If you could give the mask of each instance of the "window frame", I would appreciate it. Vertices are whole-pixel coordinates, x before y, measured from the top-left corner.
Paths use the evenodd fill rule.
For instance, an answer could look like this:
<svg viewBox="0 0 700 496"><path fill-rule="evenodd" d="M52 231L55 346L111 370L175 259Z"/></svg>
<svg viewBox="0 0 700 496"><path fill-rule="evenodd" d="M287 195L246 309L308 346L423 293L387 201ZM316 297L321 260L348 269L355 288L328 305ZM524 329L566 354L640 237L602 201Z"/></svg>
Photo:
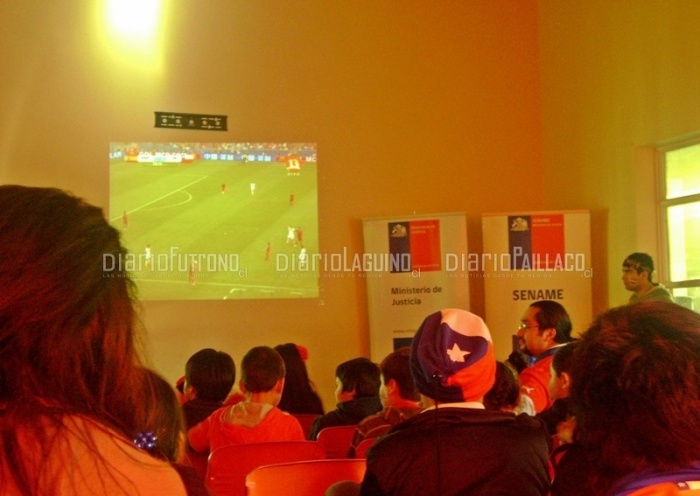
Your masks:
<svg viewBox="0 0 700 496"><path fill-rule="evenodd" d="M700 279L687 279L675 282L671 280L670 241L668 230L668 208L700 202L700 193L667 199L667 172L666 153L692 146L700 145L700 136L694 137L656 148L657 177L658 213L658 219L660 246L659 275L666 287L673 293L673 289L692 288L700 287Z"/></svg>

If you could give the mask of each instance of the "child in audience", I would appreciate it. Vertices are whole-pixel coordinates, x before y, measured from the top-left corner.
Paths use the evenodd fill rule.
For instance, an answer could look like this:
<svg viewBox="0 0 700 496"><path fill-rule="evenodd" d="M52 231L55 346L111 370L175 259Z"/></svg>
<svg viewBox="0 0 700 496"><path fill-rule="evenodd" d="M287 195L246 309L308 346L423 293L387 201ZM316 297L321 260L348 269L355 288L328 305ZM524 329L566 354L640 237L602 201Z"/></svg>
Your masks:
<svg viewBox="0 0 700 496"><path fill-rule="evenodd" d="M224 406L224 402L228 396L235 382L236 371L233 358L227 353L209 348L205 348L193 354L186 363L185 370L185 378L183 391L185 399L182 409L184 413L187 429L204 420L215 411Z"/></svg>
<svg viewBox="0 0 700 496"><path fill-rule="evenodd" d="M275 346L275 349L282 357L285 363L286 374L285 379L285 385L279 407L282 410L292 414L324 414L322 402L313 384L309 378L305 363L308 352L306 348L290 343Z"/></svg>
<svg viewBox="0 0 700 496"><path fill-rule="evenodd" d="M297 419L278 408L285 381L285 371L283 359L274 349L266 346L258 346L247 352L241 363L241 378L239 386L245 396L245 400L234 405L224 407L216 411L209 417L189 430L188 435L189 444L195 451L202 452L208 450L212 451L222 446L247 443L274 441L304 440L302 428Z"/></svg>
<svg viewBox="0 0 700 496"><path fill-rule="evenodd" d="M185 460L186 432L183 414L173 388L165 379L155 372L149 369L142 369L146 377L145 383L144 400L146 408L138 430L134 435L134 444L150 453L154 457L177 463L181 463Z"/></svg>
<svg viewBox="0 0 700 496"><path fill-rule="evenodd" d="M350 444L349 457L355 457L355 452L359 444L366 439L376 438L385 434L395 425L419 413L422 409L420 397L412 378L409 360L410 348L404 347L392 352L384 358L380 364L380 374L381 384L379 393L383 408L380 412L364 418L358 425Z"/></svg>
<svg viewBox="0 0 700 496"><path fill-rule="evenodd" d="M380 378L380 370L378 366L367 358L359 357L342 363L336 367L336 386L335 395L337 403L336 409L322 416L315 420L308 437L311 440L316 440L319 432L326 427L349 425L356 425L363 419L382 410L382 405L379 398Z"/></svg>
<svg viewBox="0 0 700 496"><path fill-rule="evenodd" d="M199 474L191 464L186 453L187 442L184 416L174 388L160 375L149 369L143 369L146 378L145 397L145 416L141 422L141 429L134 434L133 441L136 446L157 458L171 462L181 477L185 485L188 496L209 496L203 482L203 473Z"/></svg>
<svg viewBox="0 0 700 496"><path fill-rule="evenodd" d="M549 386L550 395L554 402L550 408L536 415L545 421L549 432L554 437L553 449L572 440L574 422L569 411L569 393L571 386L571 377L570 373L574 362L574 352L578 341L573 341L558 349L550 365L551 371Z"/></svg>
<svg viewBox="0 0 700 496"><path fill-rule="evenodd" d="M518 407L520 396L520 389L517 372L508 362L496 361L496 369L495 382L492 388L485 394L483 403L486 410L490 410L514 412Z"/></svg>

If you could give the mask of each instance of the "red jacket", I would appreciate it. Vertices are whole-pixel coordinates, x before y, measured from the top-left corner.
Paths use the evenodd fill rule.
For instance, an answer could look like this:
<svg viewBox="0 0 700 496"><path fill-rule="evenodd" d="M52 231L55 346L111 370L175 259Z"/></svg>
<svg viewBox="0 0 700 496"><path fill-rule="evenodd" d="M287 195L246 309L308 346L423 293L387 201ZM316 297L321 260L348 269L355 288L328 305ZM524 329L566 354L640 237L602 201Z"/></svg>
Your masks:
<svg viewBox="0 0 700 496"><path fill-rule="evenodd" d="M273 441L283 441L304 440L305 438L301 425L296 418L271 405L248 402L242 402L217 410L205 420L188 430L188 440L191 447L196 451L200 452L208 450L212 451L219 447L229 445Z"/></svg>
<svg viewBox="0 0 700 496"><path fill-rule="evenodd" d="M531 366L523 370L519 375L520 389L521 394L528 396L533 402L536 414L551 407L553 402L550 396L548 385L551 377L550 368L554 353L539 359Z"/></svg>

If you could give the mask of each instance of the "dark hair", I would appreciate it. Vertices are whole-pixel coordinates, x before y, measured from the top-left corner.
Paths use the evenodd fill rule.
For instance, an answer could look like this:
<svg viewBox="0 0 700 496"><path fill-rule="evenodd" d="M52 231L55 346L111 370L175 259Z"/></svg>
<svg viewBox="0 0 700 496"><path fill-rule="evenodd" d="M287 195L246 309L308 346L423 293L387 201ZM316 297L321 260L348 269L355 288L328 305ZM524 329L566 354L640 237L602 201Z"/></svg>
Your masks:
<svg viewBox="0 0 700 496"><path fill-rule="evenodd" d="M275 386L279 380L285 377L285 367L284 362L279 353L269 346L259 346L251 349L246 353L241 362L241 381L247 392L254 393L271 391Z"/></svg>
<svg viewBox="0 0 700 496"><path fill-rule="evenodd" d="M571 373L574 361L574 354L578 340L573 340L565 345L558 348L552 359L551 365L557 376L559 376L563 373Z"/></svg>
<svg viewBox="0 0 700 496"><path fill-rule="evenodd" d="M601 492L625 475L650 469L669 471L688 466L700 458L700 418L696 409L700 403L700 315L676 304L651 301L613 309L599 316L578 343L572 370L571 407L577 422L576 437L592 454L595 485Z"/></svg>
<svg viewBox="0 0 700 496"><path fill-rule="evenodd" d="M528 363L523 352L517 350L513 350L506 359L506 363L513 368L516 373L518 374L528 367Z"/></svg>
<svg viewBox="0 0 700 496"><path fill-rule="evenodd" d="M571 336L572 326L570 318L564 307L559 302L548 300L540 300L531 304L530 307L539 309L535 316L540 332L546 329L553 328L556 332L554 341L561 344L571 341Z"/></svg>
<svg viewBox="0 0 700 496"><path fill-rule="evenodd" d="M484 405L487 410L503 411L504 410L511 410L518 406L520 395L518 379L518 375L514 368L506 363L501 361L496 361L496 376L494 386L484 395Z"/></svg>
<svg viewBox="0 0 700 496"><path fill-rule="evenodd" d="M356 398L378 396L379 389L381 384L380 379L380 370L378 366L363 356L340 363L336 368L335 374L342 384L342 392L349 392L355 391Z"/></svg>
<svg viewBox="0 0 700 496"><path fill-rule="evenodd" d="M308 376L307 368L302 358L296 345L292 343L279 345L274 348L281 356L284 360L286 373L285 376L285 384L281 399L278 407L285 412L296 414L304 413L317 414L323 414L323 406L321 400Z"/></svg>
<svg viewBox="0 0 700 496"><path fill-rule="evenodd" d="M416 387L411 373L410 362L410 347L403 347L387 355L380 364L379 368L385 384L390 380L396 381L399 389L399 393L402 398L413 401L420 401L420 395Z"/></svg>
<svg viewBox="0 0 700 496"><path fill-rule="evenodd" d="M0 397L3 419L0 423L0 459L6 460L5 467L22 494L33 494L39 484L33 467L22 455L28 445L39 447L39 458L50 456L53 447L68 435L82 435L68 430L63 420L64 415L80 415L94 420L129 440L145 408L138 392L143 390L143 375L138 367L140 360L135 347L135 288L123 267L126 251L120 242L119 232L107 223L100 209L59 189L4 185L0 189L0 376ZM95 459L109 465L95 450ZM85 432L83 442L90 443Z"/></svg>
<svg viewBox="0 0 700 496"><path fill-rule="evenodd" d="M186 363L185 370L186 382L196 390L196 398L216 402L223 402L229 394L235 382L236 370L233 358L227 353L209 348L205 348L193 354Z"/></svg>
<svg viewBox="0 0 700 496"><path fill-rule="evenodd" d="M636 252L629 255L622 264L624 268L631 268L638 272L648 272L648 279L651 284L652 280L652 276L654 271L654 263L652 257L646 253Z"/></svg>
<svg viewBox="0 0 700 496"><path fill-rule="evenodd" d="M144 369L146 381L145 395L145 416L142 420L138 431L134 432L134 442L138 445L148 440L148 435L152 436L152 446L138 446L147 451L154 457L176 463L183 461L186 445L186 433L183 412L173 388L164 378L152 370Z"/></svg>

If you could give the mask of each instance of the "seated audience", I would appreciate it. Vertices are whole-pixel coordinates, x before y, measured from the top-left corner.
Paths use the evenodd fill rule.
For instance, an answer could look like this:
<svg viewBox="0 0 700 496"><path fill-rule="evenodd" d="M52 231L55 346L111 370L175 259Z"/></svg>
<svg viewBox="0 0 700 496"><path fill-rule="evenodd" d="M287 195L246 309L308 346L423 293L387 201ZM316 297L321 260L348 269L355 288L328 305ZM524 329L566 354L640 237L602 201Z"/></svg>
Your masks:
<svg viewBox="0 0 700 496"><path fill-rule="evenodd" d="M379 366L363 356L340 363L336 368L336 382L335 397L337 402L336 409L325 414L314 421L308 439L315 440L322 429L328 427L350 425L356 425L364 418L380 411L383 407L379 398L380 376Z"/></svg>
<svg viewBox="0 0 700 496"><path fill-rule="evenodd" d="M427 409L394 427L388 434L378 439L367 453L367 469L361 487L361 495L455 495L488 496L497 495L546 496L549 489L548 459L549 437L543 422L531 416L484 409L483 398L495 382L496 362L489 330L479 317L463 310L449 309L429 315L421 325L413 340L411 348L411 367L414 380Z"/></svg>
<svg viewBox="0 0 700 496"><path fill-rule="evenodd" d="M182 410L172 387L167 381L154 371L144 368L143 371L146 376L144 396L145 409L143 418L140 423L138 431L133 434L134 443L139 447L147 451L154 457L177 463L183 462L187 443L186 438L186 430Z"/></svg>
<svg viewBox="0 0 700 496"><path fill-rule="evenodd" d="M518 377L517 372L506 362L497 361L496 364L495 382L493 387L485 394L483 403L486 410L504 411L515 412L519 404L520 396Z"/></svg>
<svg viewBox="0 0 700 496"><path fill-rule="evenodd" d="M212 451L219 447L228 445L272 441L281 441L304 440L304 435L301 426L296 418L282 411L278 407L284 386L285 369L282 357L272 348L265 346L258 346L248 351L241 361L241 378L239 386L245 396L245 400L234 405L224 407L216 411L204 421L189 429L188 434L189 445L196 451L201 452L208 450Z"/></svg>
<svg viewBox="0 0 700 496"><path fill-rule="evenodd" d="M160 375L149 369L143 369L146 376L146 387L144 392L145 416L141 422L141 430L134 434L133 441L136 446L157 458L171 462L182 478L186 488L188 496L208 496L208 492L205 487L200 474L190 465L186 452L187 444L185 423L183 413L174 388Z"/></svg>
<svg viewBox="0 0 700 496"><path fill-rule="evenodd" d="M570 443L572 439L573 421L569 409L569 393L571 385L571 373L577 341L573 341L560 348L554 356L551 365L551 376L549 386L550 396L554 401L552 406L536 415L545 421L549 432L555 439L554 448L561 444Z"/></svg>
<svg viewBox="0 0 700 496"><path fill-rule="evenodd" d="M285 363L286 372L285 385L279 407L282 410L292 414L315 414L322 415L324 411L321 399L309 377L305 362L308 356L308 351L304 347L290 343L275 346L276 351L281 355Z"/></svg>
<svg viewBox="0 0 700 496"><path fill-rule="evenodd" d="M532 363L520 372L519 376L521 396L521 404L519 410L533 415L551 407L553 400L549 395L550 366L553 356L559 348L572 340L571 336L572 326L569 315L563 306L559 302L548 300L541 300L530 304L521 321L517 336L520 340L521 351L531 357Z"/></svg>
<svg viewBox="0 0 700 496"><path fill-rule="evenodd" d="M357 446L364 440L378 437L387 433L394 425L415 415L421 411L420 396L413 382L409 362L410 348L405 347L388 354L379 365L381 384L379 391L380 398L383 408L381 412L366 417L359 423L351 441L348 457L354 457Z"/></svg>
<svg viewBox="0 0 700 496"><path fill-rule="evenodd" d="M188 429L204 420L216 410L224 406L224 401L228 396L235 382L236 371L233 359L229 354L222 351L206 348L194 353L187 361L185 367L185 378L183 392L185 397L185 401L182 407L185 417L186 425Z"/></svg>
<svg viewBox="0 0 700 496"><path fill-rule="evenodd" d="M150 388L136 345L140 333L135 312L135 288L122 262L128 251L121 245L119 232L106 221L101 210L59 189L1 185L0 190L0 366L0 495L133 495L162 494L185 496L184 482L169 461L158 459L133 444L134 434L141 430L151 404L143 400Z"/></svg>
<svg viewBox="0 0 700 496"><path fill-rule="evenodd" d="M700 481L700 422L698 412L700 401L700 314L668 302L648 301L612 309L598 317L577 343L571 375L570 407L576 419L575 442L561 459L555 475L552 491L553 496L588 494L612 496L661 495L668 496L685 493L679 490L692 481Z"/></svg>

